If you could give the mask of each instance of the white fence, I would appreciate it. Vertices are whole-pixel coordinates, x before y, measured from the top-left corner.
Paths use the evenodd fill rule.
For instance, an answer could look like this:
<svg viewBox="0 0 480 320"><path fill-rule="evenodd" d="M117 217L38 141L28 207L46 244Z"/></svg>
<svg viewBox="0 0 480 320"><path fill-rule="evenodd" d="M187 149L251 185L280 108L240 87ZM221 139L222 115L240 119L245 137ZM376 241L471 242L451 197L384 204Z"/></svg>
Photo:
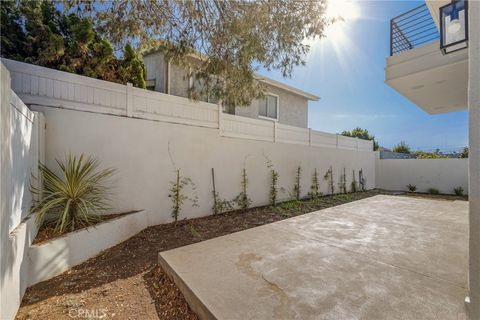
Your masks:
<svg viewBox="0 0 480 320"><path fill-rule="evenodd" d="M83 111L108 114L212 128L218 128L221 136L294 144L362 151L373 151L373 142L369 141L316 131L311 129L295 127L273 122L224 114L217 105L204 102L194 102L186 98L135 88L131 84L123 85L77 75L6 59L1 59L10 71L12 79L12 88L26 104L34 104Z"/></svg>

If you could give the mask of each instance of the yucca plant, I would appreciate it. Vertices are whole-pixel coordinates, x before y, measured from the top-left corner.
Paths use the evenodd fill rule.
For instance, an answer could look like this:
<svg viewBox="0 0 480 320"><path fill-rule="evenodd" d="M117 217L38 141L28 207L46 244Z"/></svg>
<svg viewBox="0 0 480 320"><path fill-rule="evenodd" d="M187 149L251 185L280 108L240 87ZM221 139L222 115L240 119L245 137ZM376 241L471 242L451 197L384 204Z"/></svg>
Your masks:
<svg viewBox="0 0 480 320"><path fill-rule="evenodd" d="M41 189L32 185L31 190L36 200L30 211L37 214L36 221L38 225L52 226L57 233L63 233L67 231L72 231L80 227L88 227L102 220L98 212L108 209L108 199L110 195L109 188L106 184L106 180L112 176L116 169L110 169L97 170L99 165L97 160L93 158L85 158L83 154L78 159L76 156L68 155L65 162L56 161L61 170L62 175L57 175L43 164L39 163L39 172L43 186Z"/></svg>

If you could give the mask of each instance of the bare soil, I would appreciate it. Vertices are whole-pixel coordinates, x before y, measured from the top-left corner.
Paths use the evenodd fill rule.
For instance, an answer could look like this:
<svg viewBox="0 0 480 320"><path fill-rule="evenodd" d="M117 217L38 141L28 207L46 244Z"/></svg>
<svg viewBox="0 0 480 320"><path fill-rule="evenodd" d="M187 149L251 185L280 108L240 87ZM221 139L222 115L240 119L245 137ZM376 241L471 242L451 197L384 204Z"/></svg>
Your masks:
<svg viewBox="0 0 480 320"><path fill-rule="evenodd" d="M94 224L87 226L77 225L73 230L69 230L64 232L56 232L54 226L50 225L42 225L39 229L37 235L31 244L40 244L44 242L58 238L68 234L69 233L84 229L93 228L97 225L106 221L123 216L129 214L137 212L135 211L128 211L130 212L119 213L117 214L101 215L101 220Z"/></svg>
<svg viewBox="0 0 480 320"><path fill-rule="evenodd" d="M344 195L326 196L310 201L293 201L279 204L275 207L264 207L233 211L228 213L149 227L126 241L101 253L97 256L48 281L42 282L28 288L17 315L16 319L61 319L82 318L125 319L197 319L196 315L191 311L182 294L157 264L157 256L159 252L194 243L310 212L377 195L378 192L371 191Z"/></svg>

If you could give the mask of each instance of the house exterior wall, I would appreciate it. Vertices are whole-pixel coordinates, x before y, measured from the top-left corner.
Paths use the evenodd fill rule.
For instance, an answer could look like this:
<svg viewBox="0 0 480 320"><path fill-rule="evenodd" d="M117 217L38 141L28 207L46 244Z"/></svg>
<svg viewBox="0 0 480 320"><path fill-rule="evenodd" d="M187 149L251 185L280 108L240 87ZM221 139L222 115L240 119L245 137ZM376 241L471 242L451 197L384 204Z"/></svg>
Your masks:
<svg viewBox="0 0 480 320"><path fill-rule="evenodd" d="M267 85L267 92L279 96L279 117L278 122L284 124L304 128L308 128L308 99L299 95L271 85ZM159 52L155 52L145 56L144 61L147 73L147 80L151 80L155 79L155 91L166 93L166 72L167 64L165 61L163 53ZM190 81L188 71L183 67L170 63L169 94L182 97L189 97L188 91L190 86ZM231 109L226 110L228 113L232 113L236 115L258 119L259 101L255 99L250 106L240 107L236 107L233 113Z"/></svg>
<svg viewBox="0 0 480 320"><path fill-rule="evenodd" d="M190 81L188 72L185 68L172 63L171 62L170 69L170 89L169 94L182 97L188 97L189 95L188 93L190 85Z"/></svg>
<svg viewBox="0 0 480 320"><path fill-rule="evenodd" d="M167 64L164 58L164 54L160 52L156 52L151 54L144 57L144 63L146 71L146 80L155 80L155 86L154 90L159 92L166 93L166 70Z"/></svg>
<svg viewBox="0 0 480 320"><path fill-rule="evenodd" d="M298 127L307 128L308 126L308 99L280 88L268 85L266 91L267 93L271 93L279 97L279 117L278 122L284 124ZM242 107L235 107L235 115L238 115L253 118L258 118L259 112L259 100L254 100L250 106Z"/></svg>

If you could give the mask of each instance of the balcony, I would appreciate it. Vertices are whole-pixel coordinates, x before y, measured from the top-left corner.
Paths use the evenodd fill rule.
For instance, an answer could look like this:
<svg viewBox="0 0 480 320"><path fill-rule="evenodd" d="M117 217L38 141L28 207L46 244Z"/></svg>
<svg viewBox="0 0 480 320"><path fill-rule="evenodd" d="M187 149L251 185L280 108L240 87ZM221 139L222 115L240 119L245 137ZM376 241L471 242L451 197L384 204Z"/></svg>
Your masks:
<svg viewBox="0 0 480 320"><path fill-rule="evenodd" d="M467 104L468 52L466 48L449 54L444 54L440 48L439 33L439 8L450 1L426 1L426 3L392 19L390 23L390 54L387 58L385 72L385 81L388 85L428 113L433 114L464 110Z"/></svg>
<svg viewBox="0 0 480 320"><path fill-rule="evenodd" d="M421 46L427 43L439 40L439 34L438 29L426 4L424 4L415 8L392 19L390 23L390 57L398 54Z"/></svg>

